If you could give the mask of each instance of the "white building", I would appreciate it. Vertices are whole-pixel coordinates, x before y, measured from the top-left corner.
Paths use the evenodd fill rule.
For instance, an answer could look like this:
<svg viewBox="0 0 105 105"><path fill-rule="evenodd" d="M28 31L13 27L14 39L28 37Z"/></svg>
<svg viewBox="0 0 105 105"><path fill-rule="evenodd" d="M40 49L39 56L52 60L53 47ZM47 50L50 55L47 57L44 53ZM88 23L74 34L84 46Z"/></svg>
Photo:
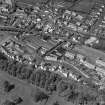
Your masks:
<svg viewBox="0 0 105 105"><path fill-rule="evenodd" d="M55 56L46 56L45 59L48 60L53 61L57 61L57 57Z"/></svg>
<svg viewBox="0 0 105 105"><path fill-rule="evenodd" d="M96 66L96 70L101 76L105 76L105 70L103 68L97 67Z"/></svg>
<svg viewBox="0 0 105 105"><path fill-rule="evenodd" d="M86 61L84 61L83 64L90 69L95 69L95 65L92 64Z"/></svg>
<svg viewBox="0 0 105 105"><path fill-rule="evenodd" d="M96 65L103 67L105 67L105 61L101 60L102 59L97 59L96 61Z"/></svg>
<svg viewBox="0 0 105 105"><path fill-rule="evenodd" d="M77 58L82 64L84 61L85 56L81 55L82 54L77 54Z"/></svg>
<svg viewBox="0 0 105 105"><path fill-rule="evenodd" d="M67 51L65 54L66 57L72 60L74 59L75 56L76 55Z"/></svg>
<svg viewBox="0 0 105 105"><path fill-rule="evenodd" d="M81 21L83 18L83 16L79 15L78 15L75 17Z"/></svg>
<svg viewBox="0 0 105 105"><path fill-rule="evenodd" d="M85 44L91 44L95 42L97 42L97 38L95 37L90 37L89 39L85 41Z"/></svg>

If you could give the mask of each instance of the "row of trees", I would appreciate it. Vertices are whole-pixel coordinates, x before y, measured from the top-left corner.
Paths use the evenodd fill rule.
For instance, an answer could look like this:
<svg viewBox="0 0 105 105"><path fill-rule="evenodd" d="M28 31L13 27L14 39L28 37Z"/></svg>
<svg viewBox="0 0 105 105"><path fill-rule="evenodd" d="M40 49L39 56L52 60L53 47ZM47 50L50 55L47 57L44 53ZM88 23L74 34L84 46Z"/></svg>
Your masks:
<svg viewBox="0 0 105 105"><path fill-rule="evenodd" d="M22 64L18 63L20 62L15 61L11 61L9 60L5 57L3 56L5 55L1 55L0 60L0 69L1 71L5 71L6 72L12 76L16 77L20 79L28 81L28 82L33 84L41 88L43 88L47 91L52 92L57 90L57 85L60 80L62 80L62 77L60 75L56 74L53 73L49 71L37 70L37 71L31 67L28 67L28 65Z"/></svg>
<svg viewBox="0 0 105 105"><path fill-rule="evenodd" d="M64 98L66 101L70 101L78 105L78 104L82 105L86 104L84 105L102 105L100 104L99 104L100 96L104 97L105 97L104 94L103 95L101 91L101 95L98 93L100 92L93 91L92 88L88 88L90 87L83 85L79 85L81 84L74 82L76 81L70 80L68 81L63 78L59 75L51 72L47 70L48 71L40 70L36 70L32 68L29 68L27 65L21 64L16 61L11 61L7 59L4 55L0 54L0 70L4 71L11 75L20 79L25 80L34 85L44 89L48 92L53 93L51 92L55 91L57 92L59 96L64 97Z"/></svg>
<svg viewBox="0 0 105 105"><path fill-rule="evenodd" d="M91 89L90 87L78 84L79 83L73 83L75 82L71 81L70 82L62 80L62 82L61 80L58 86L58 93L62 98L63 96L66 101L69 101L75 104L76 105L102 105L100 104L101 100L100 102L100 97L99 93Z"/></svg>
<svg viewBox="0 0 105 105"><path fill-rule="evenodd" d="M30 80L31 83L36 85L37 86L41 88L43 88L47 91L52 93L53 91L57 91L57 86L58 82L62 80L62 78L57 74L52 73L49 71L47 71L39 70L35 72L31 75Z"/></svg>
<svg viewBox="0 0 105 105"><path fill-rule="evenodd" d="M49 96L49 95L39 89L37 89L37 90L33 92L32 90L31 96L34 102L37 103L40 101L46 100L45 104L48 100Z"/></svg>

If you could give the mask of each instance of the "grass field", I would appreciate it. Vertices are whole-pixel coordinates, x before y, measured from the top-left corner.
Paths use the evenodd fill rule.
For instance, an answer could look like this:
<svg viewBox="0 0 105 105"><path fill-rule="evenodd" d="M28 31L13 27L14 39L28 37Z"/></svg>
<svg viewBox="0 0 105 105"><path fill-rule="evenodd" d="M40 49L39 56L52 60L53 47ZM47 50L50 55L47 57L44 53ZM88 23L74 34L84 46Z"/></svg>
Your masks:
<svg viewBox="0 0 105 105"><path fill-rule="evenodd" d="M74 5L73 10L80 11L87 13L88 13L93 6L95 2L95 0L81 0L81 1Z"/></svg>

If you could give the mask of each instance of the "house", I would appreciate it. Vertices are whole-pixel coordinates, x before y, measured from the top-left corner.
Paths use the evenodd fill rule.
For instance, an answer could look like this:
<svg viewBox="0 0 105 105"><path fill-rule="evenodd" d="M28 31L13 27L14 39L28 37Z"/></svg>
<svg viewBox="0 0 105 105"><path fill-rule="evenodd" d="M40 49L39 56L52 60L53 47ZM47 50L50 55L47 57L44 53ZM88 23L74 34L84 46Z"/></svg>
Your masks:
<svg viewBox="0 0 105 105"><path fill-rule="evenodd" d="M90 37L89 39L85 41L85 44L91 44L95 42L97 42L97 38L95 37Z"/></svg>
<svg viewBox="0 0 105 105"><path fill-rule="evenodd" d="M72 12L72 16L76 17L75 16L77 15L76 12Z"/></svg>
<svg viewBox="0 0 105 105"><path fill-rule="evenodd" d="M77 54L77 59L82 63L83 63L85 58L87 58L83 55L79 54Z"/></svg>
<svg viewBox="0 0 105 105"><path fill-rule="evenodd" d="M100 75L104 76L103 75L105 76L105 70L103 68L97 67L96 66L96 70Z"/></svg>
<svg viewBox="0 0 105 105"><path fill-rule="evenodd" d="M65 10L65 13L70 14L71 14L71 11L67 10Z"/></svg>
<svg viewBox="0 0 105 105"><path fill-rule="evenodd" d="M78 31L82 32L83 31L83 27L78 27Z"/></svg>
<svg viewBox="0 0 105 105"><path fill-rule="evenodd" d="M42 54L46 54L44 53L48 50L46 48L42 47L41 46L41 50L39 47L39 49L41 53Z"/></svg>
<svg viewBox="0 0 105 105"><path fill-rule="evenodd" d="M80 20L81 22L83 18L83 16L79 15L78 15L75 17Z"/></svg>
<svg viewBox="0 0 105 105"><path fill-rule="evenodd" d="M0 18L7 19L7 16L4 16L0 15Z"/></svg>
<svg viewBox="0 0 105 105"><path fill-rule="evenodd" d="M79 26L81 25L81 22L76 22L76 25Z"/></svg>
<svg viewBox="0 0 105 105"><path fill-rule="evenodd" d="M63 46L64 48L68 48L71 44L72 43L68 42L64 45Z"/></svg>
<svg viewBox="0 0 105 105"><path fill-rule="evenodd" d="M45 59L48 60L53 61L57 61L57 56L46 56Z"/></svg>
<svg viewBox="0 0 105 105"><path fill-rule="evenodd" d="M71 53L67 51L65 54L65 58L66 57L72 60L75 58L75 54Z"/></svg>
<svg viewBox="0 0 105 105"><path fill-rule="evenodd" d="M96 61L96 65L100 66L101 67L105 67L105 61L102 59L97 59Z"/></svg>
<svg viewBox="0 0 105 105"><path fill-rule="evenodd" d="M84 61L83 64L90 69L95 69L95 65L92 64L86 61Z"/></svg>

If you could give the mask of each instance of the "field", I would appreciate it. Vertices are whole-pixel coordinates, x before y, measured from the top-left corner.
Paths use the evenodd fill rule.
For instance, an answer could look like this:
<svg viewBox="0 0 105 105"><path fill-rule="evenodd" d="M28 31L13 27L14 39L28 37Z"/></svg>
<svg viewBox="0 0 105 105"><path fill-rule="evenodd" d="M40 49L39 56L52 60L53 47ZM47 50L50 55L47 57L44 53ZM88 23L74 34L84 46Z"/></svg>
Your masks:
<svg viewBox="0 0 105 105"><path fill-rule="evenodd" d="M93 6L95 2L95 0L81 0L81 1L74 5L73 10L80 11L85 13L89 13L90 10Z"/></svg>

